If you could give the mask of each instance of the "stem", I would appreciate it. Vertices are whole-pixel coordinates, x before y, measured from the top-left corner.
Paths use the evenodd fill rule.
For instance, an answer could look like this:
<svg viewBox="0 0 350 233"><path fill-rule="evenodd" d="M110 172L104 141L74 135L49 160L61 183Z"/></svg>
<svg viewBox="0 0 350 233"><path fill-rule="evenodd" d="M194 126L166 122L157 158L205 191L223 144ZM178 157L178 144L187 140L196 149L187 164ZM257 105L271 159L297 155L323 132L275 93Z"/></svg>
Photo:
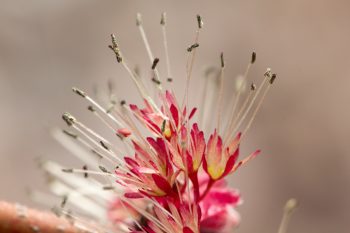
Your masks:
<svg viewBox="0 0 350 233"><path fill-rule="evenodd" d="M210 179L207 185L206 189L200 197L198 201L199 202L206 196L215 182L215 180Z"/></svg>
<svg viewBox="0 0 350 233"><path fill-rule="evenodd" d="M36 210L27 208L18 204L13 204L2 201L0 201L0 232L5 233L30 233L37 232L54 233L58 232L73 233L77 233L82 231L76 227L66 219L57 217L57 216L51 213L43 212Z"/></svg>

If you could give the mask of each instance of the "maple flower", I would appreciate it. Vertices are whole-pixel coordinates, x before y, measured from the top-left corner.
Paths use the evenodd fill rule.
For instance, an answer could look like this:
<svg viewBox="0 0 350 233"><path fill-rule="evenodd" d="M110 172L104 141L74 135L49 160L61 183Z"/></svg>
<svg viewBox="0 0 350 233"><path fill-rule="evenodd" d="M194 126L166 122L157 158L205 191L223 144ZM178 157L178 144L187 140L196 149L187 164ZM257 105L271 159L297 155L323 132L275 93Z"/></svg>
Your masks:
<svg viewBox="0 0 350 233"><path fill-rule="evenodd" d="M115 36L111 35L112 43L109 47L115 55L117 61L126 71L134 83L144 105L128 104L112 95L107 103L100 103L78 88L72 90L89 103L88 109L113 133L108 136L103 136L81 122L69 113L64 113L62 118L73 131L54 132L55 138L75 155L84 162L83 168L65 168L50 161L42 162L41 166L50 177L50 188L53 193L64 198L58 212L73 219L85 226L87 221L67 211L67 206L73 207L85 215L92 217L97 224L89 225L90 230L99 232L188 233L229 233L239 222L240 218L235 209L241 202L241 197L238 191L228 187L224 179L259 154L258 150L238 161L240 146L276 76L268 68L258 88L253 83L248 93L243 92L250 68L257 58L254 51L246 71L237 88L232 105L227 107L227 117L223 118L224 110L224 76L225 64L222 52L220 56L220 67L207 72L202 101L197 107L190 107L189 92L196 52L199 47L199 36L203 26L202 18L197 15L197 28L194 43L187 48L188 56L185 85L185 93L183 97L176 96L172 86L173 78L171 71L167 43L165 14L162 14L161 25L163 36L167 73L164 78L158 70L159 58L154 57L147 38L140 15L138 15L136 24L146 48L151 67L151 76L149 80L141 79L139 74L131 69L122 52ZM146 85L153 85L155 92L153 97ZM216 75L219 85L211 80L210 75ZM114 88L109 85L110 93ZM212 128L212 121L217 123ZM67 140L67 135L74 141Z"/></svg>

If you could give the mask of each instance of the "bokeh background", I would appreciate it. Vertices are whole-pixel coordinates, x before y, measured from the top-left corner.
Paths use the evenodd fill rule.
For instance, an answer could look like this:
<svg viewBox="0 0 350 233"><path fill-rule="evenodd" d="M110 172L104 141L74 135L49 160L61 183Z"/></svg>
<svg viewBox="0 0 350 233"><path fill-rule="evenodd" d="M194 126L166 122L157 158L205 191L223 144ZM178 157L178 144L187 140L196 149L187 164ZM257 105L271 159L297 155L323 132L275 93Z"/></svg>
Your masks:
<svg viewBox="0 0 350 233"><path fill-rule="evenodd" d="M303 0L283 1L279 0L173 1L153 1L31 0L0 0L0 128L1 132L0 149L0 199L34 205L25 193L27 187L45 190L43 177L34 161L36 157L44 156L69 164L71 156L52 139L49 132L52 126L65 126L60 118L62 112L69 110L83 121L93 122L87 111L85 103L71 92L71 86L77 86L91 92L95 84L104 90L108 79L115 80L119 96L132 101L138 97L126 75L107 48L110 33L115 32L131 64L138 64L147 75L149 62L135 24L136 12L142 12L145 27L155 54L163 56L159 23L161 12L166 11L168 15L168 31L170 55L176 86L180 91L183 86L186 58L186 47L192 43L196 26L195 15L199 13L203 16L205 24L200 41L200 48L196 62L191 96L198 96L196 87L206 65L218 64L218 56L221 51L225 52L227 66L226 77L232 79L244 71L254 49L259 57L249 78L258 80L268 66L278 73L278 80L269 94L243 146L245 152L261 147L263 155L230 178L233 185L241 190L245 203L239 208L243 221L237 232L276 232L281 217L283 204L290 196L300 200L300 206L291 223L289 233L312 232L324 233L335 232L348 232L350 227L350 174L349 141L350 57L349 53L350 29L349 0ZM227 91L232 90L232 86L227 85Z"/></svg>

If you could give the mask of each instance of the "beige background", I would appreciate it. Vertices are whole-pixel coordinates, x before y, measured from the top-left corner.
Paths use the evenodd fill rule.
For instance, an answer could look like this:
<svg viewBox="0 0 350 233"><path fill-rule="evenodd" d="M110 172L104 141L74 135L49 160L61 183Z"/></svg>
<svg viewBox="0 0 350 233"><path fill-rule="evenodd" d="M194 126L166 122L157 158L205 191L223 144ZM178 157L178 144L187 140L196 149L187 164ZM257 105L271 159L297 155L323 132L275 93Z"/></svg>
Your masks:
<svg viewBox="0 0 350 233"><path fill-rule="evenodd" d="M217 64L218 52L225 51L227 63L227 78L243 73L252 49L257 51L258 59L251 76L257 80L268 65L280 76L256 120L243 147L247 152L260 147L264 154L232 178L232 183L241 190L246 203L239 208L244 220L238 232L276 232L284 201L292 196L300 200L301 206L291 222L290 233L311 232L325 233L349 231L350 199L349 121L350 117L349 104L350 65L349 54L350 28L350 2L343 0L297 0L173 1L150 1L34 0L12 1L0 0L0 128L1 132L0 149L0 198L33 205L25 193L26 187L35 187L44 190L42 174L33 161L35 157L44 156L67 163L71 157L49 137L48 131L52 125L64 126L59 115L68 109L87 122L92 122L85 110L85 104L71 93L70 86L77 86L90 91L95 83L104 88L107 79L117 79L118 93L130 100L136 99L132 86L125 73L115 62L111 53L106 47L111 31L116 33L131 63L143 65L144 70L150 65L136 29L134 18L137 11L142 13L151 44L156 54L162 54L161 35L158 24L160 12L167 11L169 20L169 41L172 66L176 78L175 84L179 89L182 85L186 55L185 48L192 43L196 23L194 17L198 12L203 16L205 23L194 74L199 77L205 65Z"/></svg>

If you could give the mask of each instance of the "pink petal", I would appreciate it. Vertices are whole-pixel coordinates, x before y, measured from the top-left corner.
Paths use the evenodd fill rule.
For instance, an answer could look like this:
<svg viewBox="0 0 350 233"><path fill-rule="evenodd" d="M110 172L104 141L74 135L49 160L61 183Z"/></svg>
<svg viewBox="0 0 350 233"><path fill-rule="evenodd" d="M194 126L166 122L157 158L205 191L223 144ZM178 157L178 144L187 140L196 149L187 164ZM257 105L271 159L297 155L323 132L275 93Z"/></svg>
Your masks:
<svg viewBox="0 0 350 233"><path fill-rule="evenodd" d="M136 192L127 192L129 193L125 193L124 195L126 198L135 199L143 198L144 196L143 197L140 193Z"/></svg>
<svg viewBox="0 0 350 233"><path fill-rule="evenodd" d="M131 135L132 133L129 129L125 128L120 128L122 129L119 129L118 128L117 133L125 137L127 137Z"/></svg>

